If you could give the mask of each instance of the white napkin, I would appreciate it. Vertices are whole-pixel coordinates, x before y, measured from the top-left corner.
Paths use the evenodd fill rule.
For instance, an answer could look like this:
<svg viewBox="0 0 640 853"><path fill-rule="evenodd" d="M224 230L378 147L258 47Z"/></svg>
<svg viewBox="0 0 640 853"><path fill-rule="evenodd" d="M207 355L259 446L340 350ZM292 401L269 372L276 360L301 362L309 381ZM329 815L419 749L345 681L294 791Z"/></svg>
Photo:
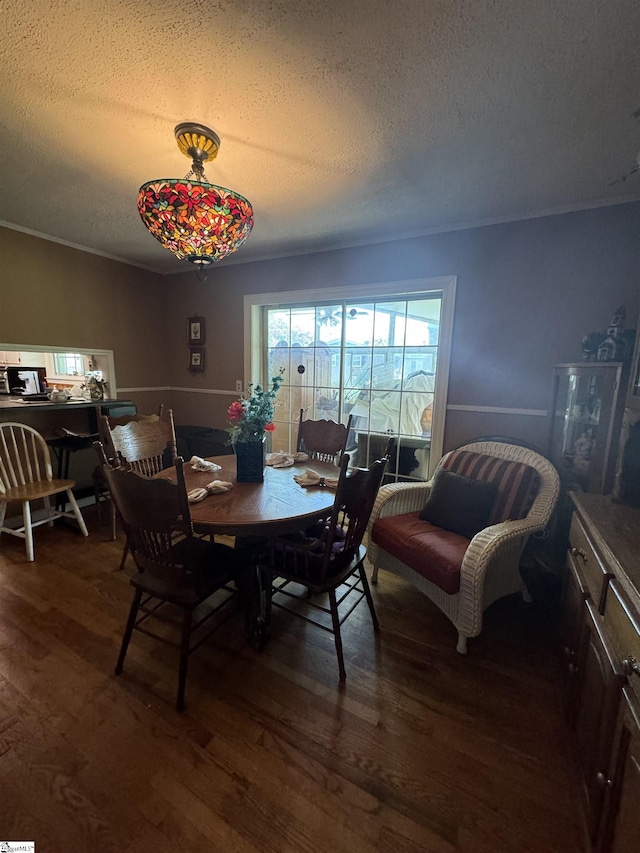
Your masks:
<svg viewBox="0 0 640 853"><path fill-rule="evenodd" d="M306 453L300 452L293 452L280 451L269 454L266 460L266 464L275 468L283 468L292 466L297 462L307 461L309 457Z"/></svg>
<svg viewBox="0 0 640 853"><path fill-rule="evenodd" d="M332 489L336 489L340 478L323 477L312 469L307 468L303 474L294 476L295 481L302 486L316 486L314 485L324 486Z"/></svg>
<svg viewBox="0 0 640 853"><path fill-rule="evenodd" d="M201 487L195 488L188 492L187 496L190 503L199 502L203 500L209 495L225 493L231 490L233 486L232 482L227 482L218 480L214 480L205 486Z"/></svg>
<svg viewBox="0 0 640 853"><path fill-rule="evenodd" d="M215 463L207 461L201 457L193 455L190 461L193 470L202 471L209 471L213 472L221 469L221 466Z"/></svg>

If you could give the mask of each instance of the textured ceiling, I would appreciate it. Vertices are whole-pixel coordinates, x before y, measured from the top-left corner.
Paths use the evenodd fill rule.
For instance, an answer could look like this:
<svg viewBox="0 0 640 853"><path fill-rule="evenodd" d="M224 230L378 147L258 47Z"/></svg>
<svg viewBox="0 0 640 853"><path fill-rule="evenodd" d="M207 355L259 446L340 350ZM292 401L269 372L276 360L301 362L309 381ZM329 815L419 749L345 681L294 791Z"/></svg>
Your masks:
<svg viewBox="0 0 640 853"><path fill-rule="evenodd" d="M172 130L179 121L196 120L215 129L223 140L217 160L206 168L209 181L238 190L253 203L256 225L245 245L224 264L350 245L640 198L640 174L610 185L634 167L640 143L640 120L633 114L640 106L640 4L635 0L269 0L47 0L1 0L3 35L0 47L0 221L163 272L187 269L147 233L136 212L137 189L148 179L186 175L190 163L178 151Z"/></svg>

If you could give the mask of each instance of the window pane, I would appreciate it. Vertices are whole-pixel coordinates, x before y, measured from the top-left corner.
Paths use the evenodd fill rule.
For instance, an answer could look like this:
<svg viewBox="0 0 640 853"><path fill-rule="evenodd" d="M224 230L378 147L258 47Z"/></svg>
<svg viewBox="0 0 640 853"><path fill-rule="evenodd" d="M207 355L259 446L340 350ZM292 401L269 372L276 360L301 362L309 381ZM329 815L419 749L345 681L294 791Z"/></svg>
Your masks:
<svg viewBox="0 0 640 853"><path fill-rule="evenodd" d="M322 343L327 346L340 347L342 342L342 305L334 305L332 306L321 306L316 309L316 324L317 330L316 337L317 341Z"/></svg>
<svg viewBox="0 0 640 853"><path fill-rule="evenodd" d="M271 309L268 311L267 322L268 329L267 331L268 347L285 346L289 346L290 342L290 311L287 309Z"/></svg>
<svg viewBox="0 0 640 853"><path fill-rule="evenodd" d="M291 418L291 388L287 385L282 385L279 390L278 394L275 401L274 410L274 421L289 421Z"/></svg>
<svg viewBox="0 0 640 853"><path fill-rule="evenodd" d="M418 331L422 323L426 323L429 330L429 337L427 341L427 345L437 346L438 342L438 335L440 323L441 299L427 299L423 300L414 300L408 302L408 314L407 345L419 343L415 338L419 333Z"/></svg>
<svg viewBox="0 0 640 853"><path fill-rule="evenodd" d="M303 347L294 345L291 349L291 353L290 368L288 376L288 380L289 384L296 387L300 387L308 385L313 385L314 381L315 367L315 348L311 346L307 346Z"/></svg>
<svg viewBox="0 0 640 853"><path fill-rule="evenodd" d="M396 434L399 431L400 419L401 396L399 392L372 392L370 408L370 430L377 432L384 432L391 431Z"/></svg>
<svg viewBox="0 0 640 853"><path fill-rule="evenodd" d="M317 387L314 392L314 401L313 414L309 413L307 416L316 420L320 419L340 421L339 404L339 397L337 389Z"/></svg>
<svg viewBox="0 0 640 853"><path fill-rule="evenodd" d="M404 435L416 436L421 437L424 431L423 424L428 425L430 431L431 415L431 409L433 402L433 395L422 393L409 393L402 395L400 425L400 433Z"/></svg>
<svg viewBox="0 0 640 853"><path fill-rule="evenodd" d="M374 304L347 304L345 309L346 327L345 335L347 347L363 345L364 344L371 345L373 340L374 310Z"/></svg>
<svg viewBox="0 0 640 853"><path fill-rule="evenodd" d="M402 346L404 342L405 320L406 308L407 302L401 302L377 303L375 310L375 322L374 341L376 345L383 345L390 346L397 345Z"/></svg>
<svg viewBox="0 0 640 853"><path fill-rule="evenodd" d="M331 348L320 345L315 348L315 369L314 384L325 386L334 386L333 377L334 373L332 365L334 357L339 356L339 351L337 352ZM335 383L335 388L339 387L339 378Z"/></svg>
<svg viewBox="0 0 640 853"><path fill-rule="evenodd" d="M271 442L271 452L286 451L295 449L296 448L291 446L291 440L290 436L291 430L291 425L287 422L280 422L273 420L276 427L275 431L269 434ZM293 440L295 446L295 437Z"/></svg>
<svg viewBox="0 0 640 853"><path fill-rule="evenodd" d="M82 354L72 353L53 353L55 371L57 375L62 375L77 376L84 375L85 371L84 364L84 358Z"/></svg>
<svg viewBox="0 0 640 853"><path fill-rule="evenodd" d="M430 443L428 440L416 438L408 438L401 435L397 441L397 456L398 468L397 472L400 479L428 479L430 452Z"/></svg>
<svg viewBox="0 0 640 853"><path fill-rule="evenodd" d="M409 316L407 319L405 346L428 346L430 343L430 329L429 322L425 319Z"/></svg>
<svg viewBox="0 0 640 853"><path fill-rule="evenodd" d="M291 405L291 419L295 424L299 419L300 413L300 409L303 409L303 418L307 419L313 416L314 400L315 395L313 387L302 387L293 389L292 388Z"/></svg>
<svg viewBox="0 0 640 853"><path fill-rule="evenodd" d="M370 348L362 348L348 347L344 353L344 382L345 388L357 388L361 389L370 387L371 375L371 362L372 352Z"/></svg>
<svg viewBox="0 0 640 853"><path fill-rule="evenodd" d="M404 364L403 375L406 383L407 378L419 373L435 374L436 370L437 349L434 347L423 347L419 348L407 348L404 353Z"/></svg>
<svg viewBox="0 0 640 853"><path fill-rule="evenodd" d="M316 336L316 331L315 308L299 308L291 311L291 342L292 346L306 347L314 343Z"/></svg>
<svg viewBox="0 0 640 853"><path fill-rule="evenodd" d="M278 375L281 369L285 369L284 380L288 385L289 372L290 370L290 348L278 346L268 350L268 375L267 380L274 376Z"/></svg>
<svg viewBox="0 0 640 853"><path fill-rule="evenodd" d="M372 387L381 390L399 390L402 373L403 357L403 349L400 347L374 347L373 354Z"/></svg>

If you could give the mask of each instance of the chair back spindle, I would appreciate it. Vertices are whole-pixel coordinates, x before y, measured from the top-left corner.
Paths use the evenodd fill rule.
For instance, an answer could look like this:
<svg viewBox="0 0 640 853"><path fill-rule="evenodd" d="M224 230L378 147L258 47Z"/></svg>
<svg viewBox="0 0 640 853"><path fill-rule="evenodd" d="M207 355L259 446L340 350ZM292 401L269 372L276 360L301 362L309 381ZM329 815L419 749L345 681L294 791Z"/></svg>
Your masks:
<svg viewBox="0 0 640 853"><path fill-rule="evenodd" d="M51 482L53 478L49 449L43 437L31 428L21 424L7 423L0 426L0 492L5 492L10 489L44 480Z"/></svg>

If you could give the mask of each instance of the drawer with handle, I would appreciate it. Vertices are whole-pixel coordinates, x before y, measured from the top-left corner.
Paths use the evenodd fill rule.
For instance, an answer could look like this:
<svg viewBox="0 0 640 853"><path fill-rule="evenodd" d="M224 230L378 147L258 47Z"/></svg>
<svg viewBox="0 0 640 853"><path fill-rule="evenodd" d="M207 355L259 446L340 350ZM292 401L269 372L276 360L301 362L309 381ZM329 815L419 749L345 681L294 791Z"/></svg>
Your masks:
<svg viewBox="0 0 640 853"><path fill-rule="evenodd" d="M622 662L623 669L635 693L640 697L640 616L630 604L616 581L611 580L607 594L604 618L605 625L609 630L611 641L617 655Z"/></svg>
<svg viewBox="0 0 640 853"><path fill-rule="evenodd" d="M603 612L607 586L609 579L613 577L612 573L607 570L601 561L576 513L574 513L571 524L570 537L569 556L578 575L584 580L584 584L594 605L601 615Z"/></svg>

